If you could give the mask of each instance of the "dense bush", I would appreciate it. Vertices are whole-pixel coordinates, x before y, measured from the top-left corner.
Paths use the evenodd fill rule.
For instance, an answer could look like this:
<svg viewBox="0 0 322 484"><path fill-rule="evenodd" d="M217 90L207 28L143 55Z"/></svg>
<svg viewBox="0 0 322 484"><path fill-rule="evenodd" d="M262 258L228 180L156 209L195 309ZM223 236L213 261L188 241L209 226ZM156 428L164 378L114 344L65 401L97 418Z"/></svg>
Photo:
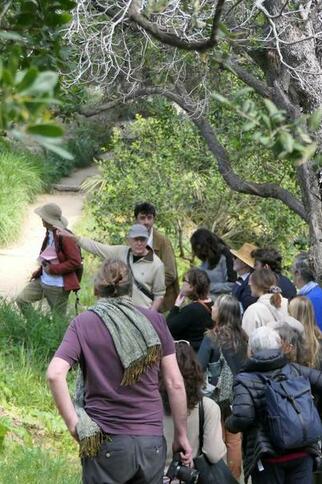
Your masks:
<svg viewBox="0 0 322 484"><path fill-rule="evenodd" d="M297 237L306 234L306 225L280 201L262 199L232 192L224 182L219 172L215 161L197 131L186 117L178 114L172 106L162 105L155 116L148 118L137 117L131 128L131 137L124 137L122 132L115 130L109 147L112 157L101 162L102 179L93 187L93 196L89 206L94 217L93 230L100 239L108 239L114 243L124 242L128 225L132 223L134 203L147 199L157 206L157 224L167 231L174 241L176 246L189 250L189 235L198 226L203 225L213 230L232 245L238 246L246 241L263 245L272 244L288 251ZM242 173L246 168L253 173L253 179L260 181L272 181L274 175L283 180L285 188L294 189L294 169L288 164L282 164L272 172L269 156L263 151L251 146L246 136L241 139L236 120L231 119L231 129L224 129L224 123L229 124L228 114L224 113L221 135L223 142L233 144L236 155L233 161L236 170ZM241 148L243 143L248 145L245 157ZM293 246L294 253L299 249Z"/></svg>
<svg viewBox="0 0 322 484"><path fill-rule="evenodd" d="M93 158L99 153L102 145L107 143L110 135L109 131L106 127L96 123L83 121L76 124L72 124L66 128L66 147L73 156L73 160L65 160L52 152L48 152L44 158L45 174L45 180L46 186L56 182L61 178L70 174L73 168L80 168L88 166L93 162Z"/></svg>

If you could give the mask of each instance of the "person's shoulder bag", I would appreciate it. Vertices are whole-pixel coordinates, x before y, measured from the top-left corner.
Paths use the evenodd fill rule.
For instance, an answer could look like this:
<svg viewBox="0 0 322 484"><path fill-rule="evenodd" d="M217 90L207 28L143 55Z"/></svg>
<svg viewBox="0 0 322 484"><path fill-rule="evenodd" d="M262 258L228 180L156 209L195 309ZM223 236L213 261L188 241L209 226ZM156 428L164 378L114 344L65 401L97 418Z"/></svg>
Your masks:
<svg viewBox="0 0 322 484"><path fill-rule="evenodd" d="M223 459L222 459L216 463L210 463L206 455L202 453L203 443L204 421L204 413L203 398L199 403L199 449L198 456L193 459L195 467L199 472L198 484L238 484L238 481L234 478L226 464ZM215 441L213 445L216 445Z"/></svg>

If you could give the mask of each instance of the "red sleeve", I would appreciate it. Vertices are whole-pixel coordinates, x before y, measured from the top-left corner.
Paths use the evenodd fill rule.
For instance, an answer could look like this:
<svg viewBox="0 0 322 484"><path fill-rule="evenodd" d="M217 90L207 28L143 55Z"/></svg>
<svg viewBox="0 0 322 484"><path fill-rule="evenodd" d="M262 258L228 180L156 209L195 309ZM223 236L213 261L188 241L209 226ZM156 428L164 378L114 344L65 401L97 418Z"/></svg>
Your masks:
<svg viewBox="0 0 322 484"><path fill-rule="evenodd" d="M58 357L64 360L71 366L80 361L81 353L81 347L77 333L76 324L75 318L70 324L58 349L55 354L55 357Z"/></svg>
<svg viewBox="0 0 322 484"><path fill-rule="evenodd" d="M62 237L62 249L66 258L66 260L57 264L50 264L48 267L50 274L55 275L61 275L73 272L79 268L82 264L80 252L79 248L74 240L69 237Z"/></svg>

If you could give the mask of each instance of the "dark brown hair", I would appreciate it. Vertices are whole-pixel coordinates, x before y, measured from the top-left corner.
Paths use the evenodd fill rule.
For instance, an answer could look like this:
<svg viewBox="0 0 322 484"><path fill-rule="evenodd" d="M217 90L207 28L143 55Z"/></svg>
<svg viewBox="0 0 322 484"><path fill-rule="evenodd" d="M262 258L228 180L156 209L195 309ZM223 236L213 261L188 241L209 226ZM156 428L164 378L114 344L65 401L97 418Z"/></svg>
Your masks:
<svg viewBox="0 0 322 484"><path fill-rule="evenodd" d="M217 297L213 306L218 310L218 315L215 322L215 326L213 330L208 330L208 335L212 337L215 336L216 341L220 347L230 349L232 348L235 351L245 351L245 356L246 358L248 337L241 325L241 310L239 301L232 295L225 294Z"/></svg>
<svg viewBox="0 0 322 484"><path fill-rule="evenodd" d="M205 228L200 228L195 231L192 235L190 239L193 254L197 256L201 261L208 263L208 268L213 269L218 263L223 252L224 244L222 240L209 230Z"/></svg>
<svg viewBox="0 0 322 484"><path fill-rule="evenodd" d="M268 265L271 270L277 273L281 273L282 267L282 257L280 253L276 249L272 248L259 248L253 251L252 251L251 255L255 260L260 262L264 265Z"/></svg>
<svg viewBox="0 0 322 484"><path fill-rule="evenodd" d="M176 357L180 371L183 377L187 398L187 409L190 411L197 405L201 398L201 389L204 383L202 368L192 347L186 342L178 342L175 344L176 350ZM170 407L167 393L162 378L160 381L160 393L162 397L165 412L169 415L170 413Z"/></svg>
<svg viewBox="0 0 322 484"><path fill-rule="evenodd" d="M195 300L208 298L207 297L209 293L210 281L208 276L206 272L200 269L196 268L191 268L185 275L185 277L189 282L193 289L193 292L191 296L191 299Z"/></svg>
<svg viewBox="0 0 322 484"><path fill-rule="evenodd" d="M262 268L254 271L250 276L251 283L258 289L265 294L271 293L272 295L270 299L270 303L276 308L280 308L282 300L280 294L281 290L277 287L277 277L271 269Z"/></svg>
<svg viewBox="0 0 322 484"><path fill-rule="evenodd" d="M132 278L127 266L123 261L116 259L109 259L104 261L96 275L94 281L94 291L96 296L103 297L117 297L131 294L132 284Z"/></svg>

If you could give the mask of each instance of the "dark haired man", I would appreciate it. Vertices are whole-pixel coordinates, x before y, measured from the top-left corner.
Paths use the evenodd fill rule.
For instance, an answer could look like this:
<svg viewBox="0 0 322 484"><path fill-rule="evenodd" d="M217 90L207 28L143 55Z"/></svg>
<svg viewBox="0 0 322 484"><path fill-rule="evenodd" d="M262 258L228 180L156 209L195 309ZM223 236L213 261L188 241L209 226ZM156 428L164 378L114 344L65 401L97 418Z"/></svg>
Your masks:
<svg viewBox="0 0 322 484"><path fill-rule="evenodd" d="M278 281L278 286L281 288L283 297L284 297L290 300L296 296L296 289L293 283L285 276L281 274L282 266L282 256L276 249L272 248L258 248L252 252L252 256L255 260L255 269L266 268L270 269L274 272L277 277Z"/></svg>
<svg viewBox="0 0 322 484"><path fill-rule="evenodd" d="M134 215L137 223L145 226L149 233L149 238L147 244L156 254L160 258L164 265L165 271L165 279L166 291L162 306L162 311L168 311L174 304L179 291L179 285L175 257L174 251L169 239L158 231L154 226L156 215L155 207L149 202L135 204Z"/></svg>

